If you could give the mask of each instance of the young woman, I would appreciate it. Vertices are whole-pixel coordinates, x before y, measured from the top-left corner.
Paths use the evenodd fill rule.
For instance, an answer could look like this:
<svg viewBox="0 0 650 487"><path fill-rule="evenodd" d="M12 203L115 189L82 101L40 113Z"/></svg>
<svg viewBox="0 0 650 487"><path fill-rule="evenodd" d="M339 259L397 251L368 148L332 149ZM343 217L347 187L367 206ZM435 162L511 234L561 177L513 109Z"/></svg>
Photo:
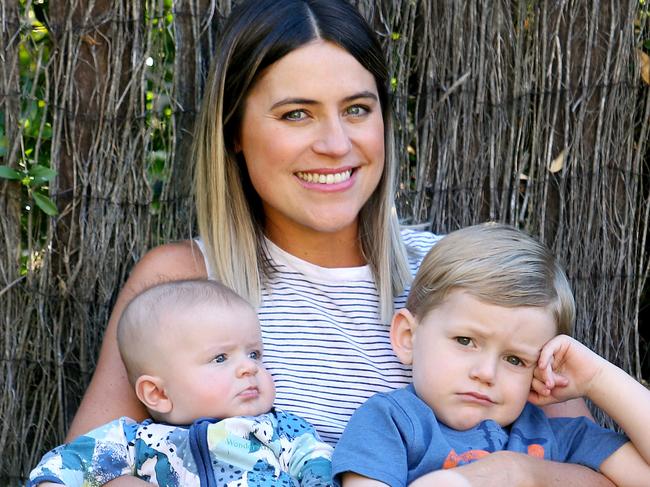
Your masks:
<svg viewBox="0 0 650 487"><path fill-rule="evenodd" d="M400 232L394 213L392 189L396 167L393 151L388 75L379 44L361 15L343 0L245 0L232 11L215 56L195 132L196 204L201 240L168 244L151 250L134 268L117 301L107 329L95 374L68 434L71 438L113 418L126 415L140 421L147 415L130 388L116 344L116 324L124 307L139 290L161 281L202 278L219 279L258 307L266 354L264 360L274 378L277 390L276 405L296 413L314 424L325 441L335 444L351 413L373 393L407 385L411 372L391 354L388 325L394 306L404 305L405 290L423 255L436 240L429 232ZM579 466L552 464L522 456L496 455L458 470L479 485L611 485L600 476ZM582 414L584 405L570 406L564 414ZM113 482L136 485L136 480L123 478Z"/></svg>

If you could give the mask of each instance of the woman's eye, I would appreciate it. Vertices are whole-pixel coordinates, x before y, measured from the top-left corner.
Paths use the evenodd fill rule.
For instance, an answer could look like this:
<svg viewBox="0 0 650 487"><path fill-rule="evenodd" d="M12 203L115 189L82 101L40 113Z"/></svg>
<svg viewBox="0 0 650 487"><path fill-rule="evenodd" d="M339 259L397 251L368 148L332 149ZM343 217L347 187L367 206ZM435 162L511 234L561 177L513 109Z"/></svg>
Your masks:
<svg viewBox="0 0 650 487"><path fill-rule="evenodd" d="M291 111L286 113L282 115L282 119L290 121L301 121L307 118L307 117L306 113L302 110L293 110Z"/></svg>
<svg viewBox="0 0 650 487"><path fill-rule="evenodd" d="M225 354L218 354L213 360L213 362L218 363L222 363L226 361L226 357L227 358Z"/></svg>
<svg viewBox="0 0 650 487"><path fill-rule="evenodd" d="M524 363L521 359L516 356L507 356L506 359L506 361L512 365L516 366L520 366L525 364Z"/></svg>
<svg viewBox="0 0 650 487"><path fill-rule="evenodd" d="M352 106L347 108L346 110L346 114L354 117L358 117L363 116L370 112L369 108L365 106L361 105L354 105Z"/></svg>
<svg viewBox="0 0 650 487"><path fill-rule="evenodd" d="M472 339L468 337L456 337L455 339L460 345L467 346L471 345L472 341Z"/></svg>
<svg viewBox="0 0 650 487"><path fill-rule="evenodd" d="M254 350L256 351L251 351L249 354L249 358L251 358L253 360L261 360L262 354L262 352L258 350Z"/></svg>

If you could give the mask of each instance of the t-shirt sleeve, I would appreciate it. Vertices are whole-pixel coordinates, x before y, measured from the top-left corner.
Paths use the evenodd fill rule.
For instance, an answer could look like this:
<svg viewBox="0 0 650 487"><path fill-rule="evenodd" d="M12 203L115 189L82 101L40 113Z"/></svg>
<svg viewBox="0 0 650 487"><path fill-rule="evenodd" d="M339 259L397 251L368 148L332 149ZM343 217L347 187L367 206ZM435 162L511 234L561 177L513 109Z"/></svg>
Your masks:
<svg viewBox="0 0 650 487"><path fill-rule="evenodd" d="M598 471L605 460L629 440L626 436L602 427L585 417L576 418L549 418L551 427L555 434L557 442L558 461L583 465Z"/></svg>
<svg viewBox="0 0 650 487"><path fill-rule="evenodd" d="M77 438L70 443L60 446L46 454L38 465L30 474L27 485L31 487L43 482L50 482L62 484L67 486L100 485L123 475L132 475L134 470L133 459L133 453L129 446L128 433L137 424L128 418L122 418L97 428L84 435Z"/></svg>
<svg viewBox="0 0 650 487"><path fill-rule="evenodd" d="M407 452L403 439L413 437L413 426L400 408L395 407L391 400L380 393L370 398L353 414L335 449L332 461L332 471L335 485L340 486L342 474L352 472L384 483L392 487L406 486L408 469Z"/></svg>

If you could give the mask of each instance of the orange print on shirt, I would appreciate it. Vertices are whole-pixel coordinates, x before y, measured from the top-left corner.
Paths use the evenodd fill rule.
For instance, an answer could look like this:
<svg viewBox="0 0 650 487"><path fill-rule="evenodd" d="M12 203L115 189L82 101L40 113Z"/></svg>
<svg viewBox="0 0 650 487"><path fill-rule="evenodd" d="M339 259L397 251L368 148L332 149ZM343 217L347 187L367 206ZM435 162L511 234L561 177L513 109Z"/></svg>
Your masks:
<svg viewBox="0 0 650 487"><path fill-rule="evenodd" d="M444 469L448 469L456 467L459 465L470 463L480 459L490 454L490 452L483 450L469 450L458 455L453 448L445 460L442 467ZM542 445L536 444L528 445L527 452L529 456L540 458L544 458L544 449Z"/></svg>
<svg viewBox="0 0 650 487"><path fill-rule="evenodd" d="M533 457L540 458L544 459L544 454L545 452L543 446L538 444L530 444L532 445L528 445L527 452L528 455Z"/></svg>
<svg viewBox="0 0 650 487"><path fill-rule="evenodd" d="M461 464L466 464L484 457L490 453L484 450L469 450L460 454L457 454L454 449L452 449L445 460L443 464L443 469L448 469L453 468Z"/></svg>

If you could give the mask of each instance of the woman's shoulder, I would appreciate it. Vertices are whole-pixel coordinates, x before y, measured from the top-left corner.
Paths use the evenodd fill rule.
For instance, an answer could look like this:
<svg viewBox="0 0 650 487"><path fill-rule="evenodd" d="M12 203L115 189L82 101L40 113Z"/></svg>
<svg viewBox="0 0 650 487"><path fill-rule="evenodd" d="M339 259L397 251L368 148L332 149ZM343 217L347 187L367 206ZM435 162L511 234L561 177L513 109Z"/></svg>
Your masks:
<svg viewBox="0 0 650 487"><path fill-rule="evenodd" d="M167 243L153 248L146 253L135 266L130 275L129 281L142 283L147 287L160 282L191 279L206 279L207 275L203 254L197 244L191 240Z"/></svg>
<svg viewBox="0 0 650 487"><path fill-rule="evenodd" d="M411 250L411 249L415 250L419 249L424 251L425 254L438 240L440 240L444 235L439 235L427 230L422 230L420 226L410 227L406 226L401 228L401 233L402 239L407 249Z"/></svg>
<svg viewBox="0 0 650 487"><path fill-rule="evenodd" d="M413 273L417 271L422 260L429 251L444 235L438 235L431 232L419 229L419 227L401 227L401 234L402 240L406 248L410 266Z"/></svg>

